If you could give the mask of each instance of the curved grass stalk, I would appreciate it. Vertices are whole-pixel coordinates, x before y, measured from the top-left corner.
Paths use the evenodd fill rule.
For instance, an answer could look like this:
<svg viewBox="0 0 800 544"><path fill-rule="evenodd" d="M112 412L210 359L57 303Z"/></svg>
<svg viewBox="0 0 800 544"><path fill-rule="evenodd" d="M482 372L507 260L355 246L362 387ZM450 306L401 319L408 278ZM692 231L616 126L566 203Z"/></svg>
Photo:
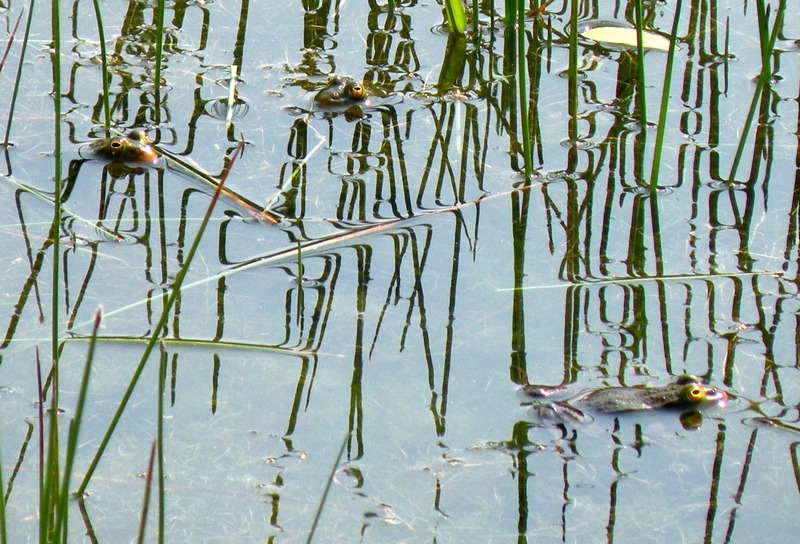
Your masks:
<svg viewBox="0 0 800 544"><path fill-rule="evenodd" d="M425 221L434 216L447 213L454 213L467 208L475 206L477 202L465 202L453 206L449 206L426 214L353 229L346 232L315 240L302 246L302 250L305 256L312 252L318 252L348 242ZM182 286L184 292L207 284L225 277L257 268L297 258L297 247L293 246L272 253L254 258L207 277ZM103 314L108 318L151 303L153 299L162 297L154 295L111 311L107 311ZM531 189L531 184L493 194L482 198L481 202L502 198L506 198L512 193ZM71 327L73 332L84 327L89 323L81 323ZM278 349L276 348L258 348L262 349ZM293 354L299 353L293 350ZM164 340L169 342L173 340Z"/></svg>

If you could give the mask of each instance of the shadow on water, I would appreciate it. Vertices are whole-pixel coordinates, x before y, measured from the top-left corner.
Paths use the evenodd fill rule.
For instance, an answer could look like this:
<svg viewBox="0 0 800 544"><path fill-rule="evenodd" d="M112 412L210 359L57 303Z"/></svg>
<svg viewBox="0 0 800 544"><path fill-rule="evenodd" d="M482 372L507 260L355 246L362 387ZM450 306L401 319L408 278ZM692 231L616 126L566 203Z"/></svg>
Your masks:
<svg viewBox="0 0 800 544"><path fill-rule="evenodd" d="M782 2L773 1L757 24L749 4L697 0L681 8L673 74L665 74L667 53L596 43L579 35L584 26L599 21L634 25L637 2L534 1L518 26L511 7L479 3L479 35L447 37L439 7L410 1L361 5L332 1L258 5L244 1L236 7L178 1L167 6L162 85L155 91L154 11L148 3L130 1L125 10L104 15L108 44L111 119L115 129L146 128L164 154L189 164L191 175L166 168L126 168L80 157L78 147L104 131L96 28L84 4L63 4L71 19L64 121L74 153L64 180L61 255L54 255L48 216L52 202L49 104L17 104L13 147L7 148L2 247L7 256L0 378L4 427L2 438L9 532L20 540L35 534L35 466L33 349L47 342L49 286L56 280L63 286L59 307L67 329L59 349L66 369L61 403L70 407L95 309L106 308L77 472L86 470L145 340L152 334L211 195L241 134L249 143L226 185L234 197L219 203L163 334L165 377L150 366L74 516L69 535L115 541L135 534L143 468L156 426L156 383L166 390L167 541L188 534L223 540L298 541L307 533L339 444L347 442L319 521L319 540L487 540L636 541L643 534L679 541L733 541L764 537L763 522L783 541L797 530L798 482L797 270L800 166L796 14L775 18ZM528 380L590 389L602 385L660 385L689 372L739 397L737 402L687 431L673 414L621 415L582 426L541 426L530 420L515 391ZM334 73L362 79L374 98L357 116L309 111L312 96ZM48 54L24 66L23 83L40 99L50 91ZM644 3L645 29L667 34L677 7ZM662 83L671 76L663 155L654 153ZM758 55L758 37L780 21L773 54ZM277 225L256 222L240 203L278 216ZM60 258L62 278L51 278L45 263ZM46 21L34 21L34 30L47 37Z"/></svg>

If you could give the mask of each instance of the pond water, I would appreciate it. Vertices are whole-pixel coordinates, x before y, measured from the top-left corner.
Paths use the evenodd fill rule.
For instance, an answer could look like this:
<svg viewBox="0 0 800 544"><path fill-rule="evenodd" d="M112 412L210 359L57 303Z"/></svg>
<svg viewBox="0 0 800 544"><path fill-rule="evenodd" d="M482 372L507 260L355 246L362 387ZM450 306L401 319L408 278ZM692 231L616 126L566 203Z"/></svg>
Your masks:
<svg viewBox="0 0 800 544"><path fill-rule="evenodd" d="M61 420L72 418L95 310L104 308L73 481L78 488L119 405L211 201L212 182L226 169L239 139L248 142L225 182L230 192L215 208L166 325L163 355L151 355L81 501L70 503L69 541L128 542L137 536L148 460L158 424L159 360L164 360L164 535L167 542L303 542L308 536L330 479L314 538L319 542L788 542L800 529L800 364L798 265L800 186L800 15L786 8L770 59L776 72L763 88L757 2L702 0L682 3L661 156L655 159L668 53L646 51L642 88L636 50L572 38L576 29L635 22L634 1L557 0L527 17L522 35L504 21L504 6L480 2L480 35L448 43L441 5L414 1L382 2L170 2L166 7L162 86L155 92L154 6L135 1L103 3L112 124L120 132L142 127L163 153L208 175L188 175L170 168L126 168L81 156L80 146L103 134L102 70L96 13L89 2L61 2L62 148L58 156L53 116L53 55L49 7L36 4L5 159L0 246L5 257L0 318L6 330L0 354L0 449L9 537L14 543L38 540L38 457L36 351L49 369L54 282L59 286ZM518 391L526 381L581 389L623 385L662 386L689 372L730 393L729 406L704 412L699 428L684 428L676 412L597 417L590 425L542 425ZM312 98L332 73L363 79L373 98L359 115L311 111ZM24 14L3 70L0 110L8 113L29 5L12 1L2 7L6 39ZM668 36L678 3L645 2L646 28ZM51 233L55 164L62 164L63 209L59 252L54 252ZM236 198L269 210L280 223L254 220ZM146 526L150 542L159 530L156 498ZM771 30L782 3L772 0L765 25Z"/></svg>

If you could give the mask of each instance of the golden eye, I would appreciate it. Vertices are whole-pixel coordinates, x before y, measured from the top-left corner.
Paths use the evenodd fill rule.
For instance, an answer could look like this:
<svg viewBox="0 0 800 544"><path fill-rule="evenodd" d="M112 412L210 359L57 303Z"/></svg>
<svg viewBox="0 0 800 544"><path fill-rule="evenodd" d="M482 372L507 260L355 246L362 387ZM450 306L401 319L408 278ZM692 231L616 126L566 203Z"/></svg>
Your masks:
<svg viewBox="0 0 800 544"><path fill-rule="evenodd" d="M349 92L351 98L356 99L362 99L365 95L365 91L364 87L360 84L356 83L350 87Z"/></svg>
<svg viewBox="0 0 800 544"><path fill-rule="evenodd" d="M110 147L112 155L117 155L125 151L127 144L127 140L120 138L114 139L110 142Z"/></svg>
<svg viewBox="0 0 800 544"><path fill-rule="evenodd" d="M705 400L706 394L705 389L701 385L696 383L688 384L683 388L683 396L686 402L694 404L698 404Z"/></svg>

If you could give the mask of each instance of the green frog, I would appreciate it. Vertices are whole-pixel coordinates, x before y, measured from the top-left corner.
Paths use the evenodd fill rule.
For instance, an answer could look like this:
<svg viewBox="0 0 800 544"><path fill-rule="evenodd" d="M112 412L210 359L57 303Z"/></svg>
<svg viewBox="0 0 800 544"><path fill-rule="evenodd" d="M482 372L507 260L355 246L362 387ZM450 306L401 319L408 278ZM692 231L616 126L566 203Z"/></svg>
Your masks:
<svg viewBox="0 0 800 544"><path fill-rule="evenodd" d="M147 134L141 130L132 130L126 135L99 139L89 143L86 147L92 155L118 162L142 165L156 165L159 161L159 155L150 143Z"/></svg>
<svg viewBox="0 0 800 544"><path fill-rule="evenodd" d="M613 414L625 412L648 411L670 408L682 410L688 414L695 413L698 407L715 404L723 408L726 404L728 396L723 390L705 384L697 377L687 374L678 377L674 383L659 387L634 386L630 387L606 387L583 392L568 401L559 401L548 403L535 403L532 408L534 415L546 422L558 422L571 421L579 423L589 422L594 419L583 411ZM561 387L551 387L525 384L522 391L529 396L540 399L564 393L567 388Z"/></svg>
<svg viewBox="0 0 800 544"><path fill-rule="evenodd" d="M367 93L363 84L353 79L337 75L333 75L328 80L325 87L316 94L314 98L314 106L326 109L337 109L348 108L365 102L367 97Z"/></svg>

